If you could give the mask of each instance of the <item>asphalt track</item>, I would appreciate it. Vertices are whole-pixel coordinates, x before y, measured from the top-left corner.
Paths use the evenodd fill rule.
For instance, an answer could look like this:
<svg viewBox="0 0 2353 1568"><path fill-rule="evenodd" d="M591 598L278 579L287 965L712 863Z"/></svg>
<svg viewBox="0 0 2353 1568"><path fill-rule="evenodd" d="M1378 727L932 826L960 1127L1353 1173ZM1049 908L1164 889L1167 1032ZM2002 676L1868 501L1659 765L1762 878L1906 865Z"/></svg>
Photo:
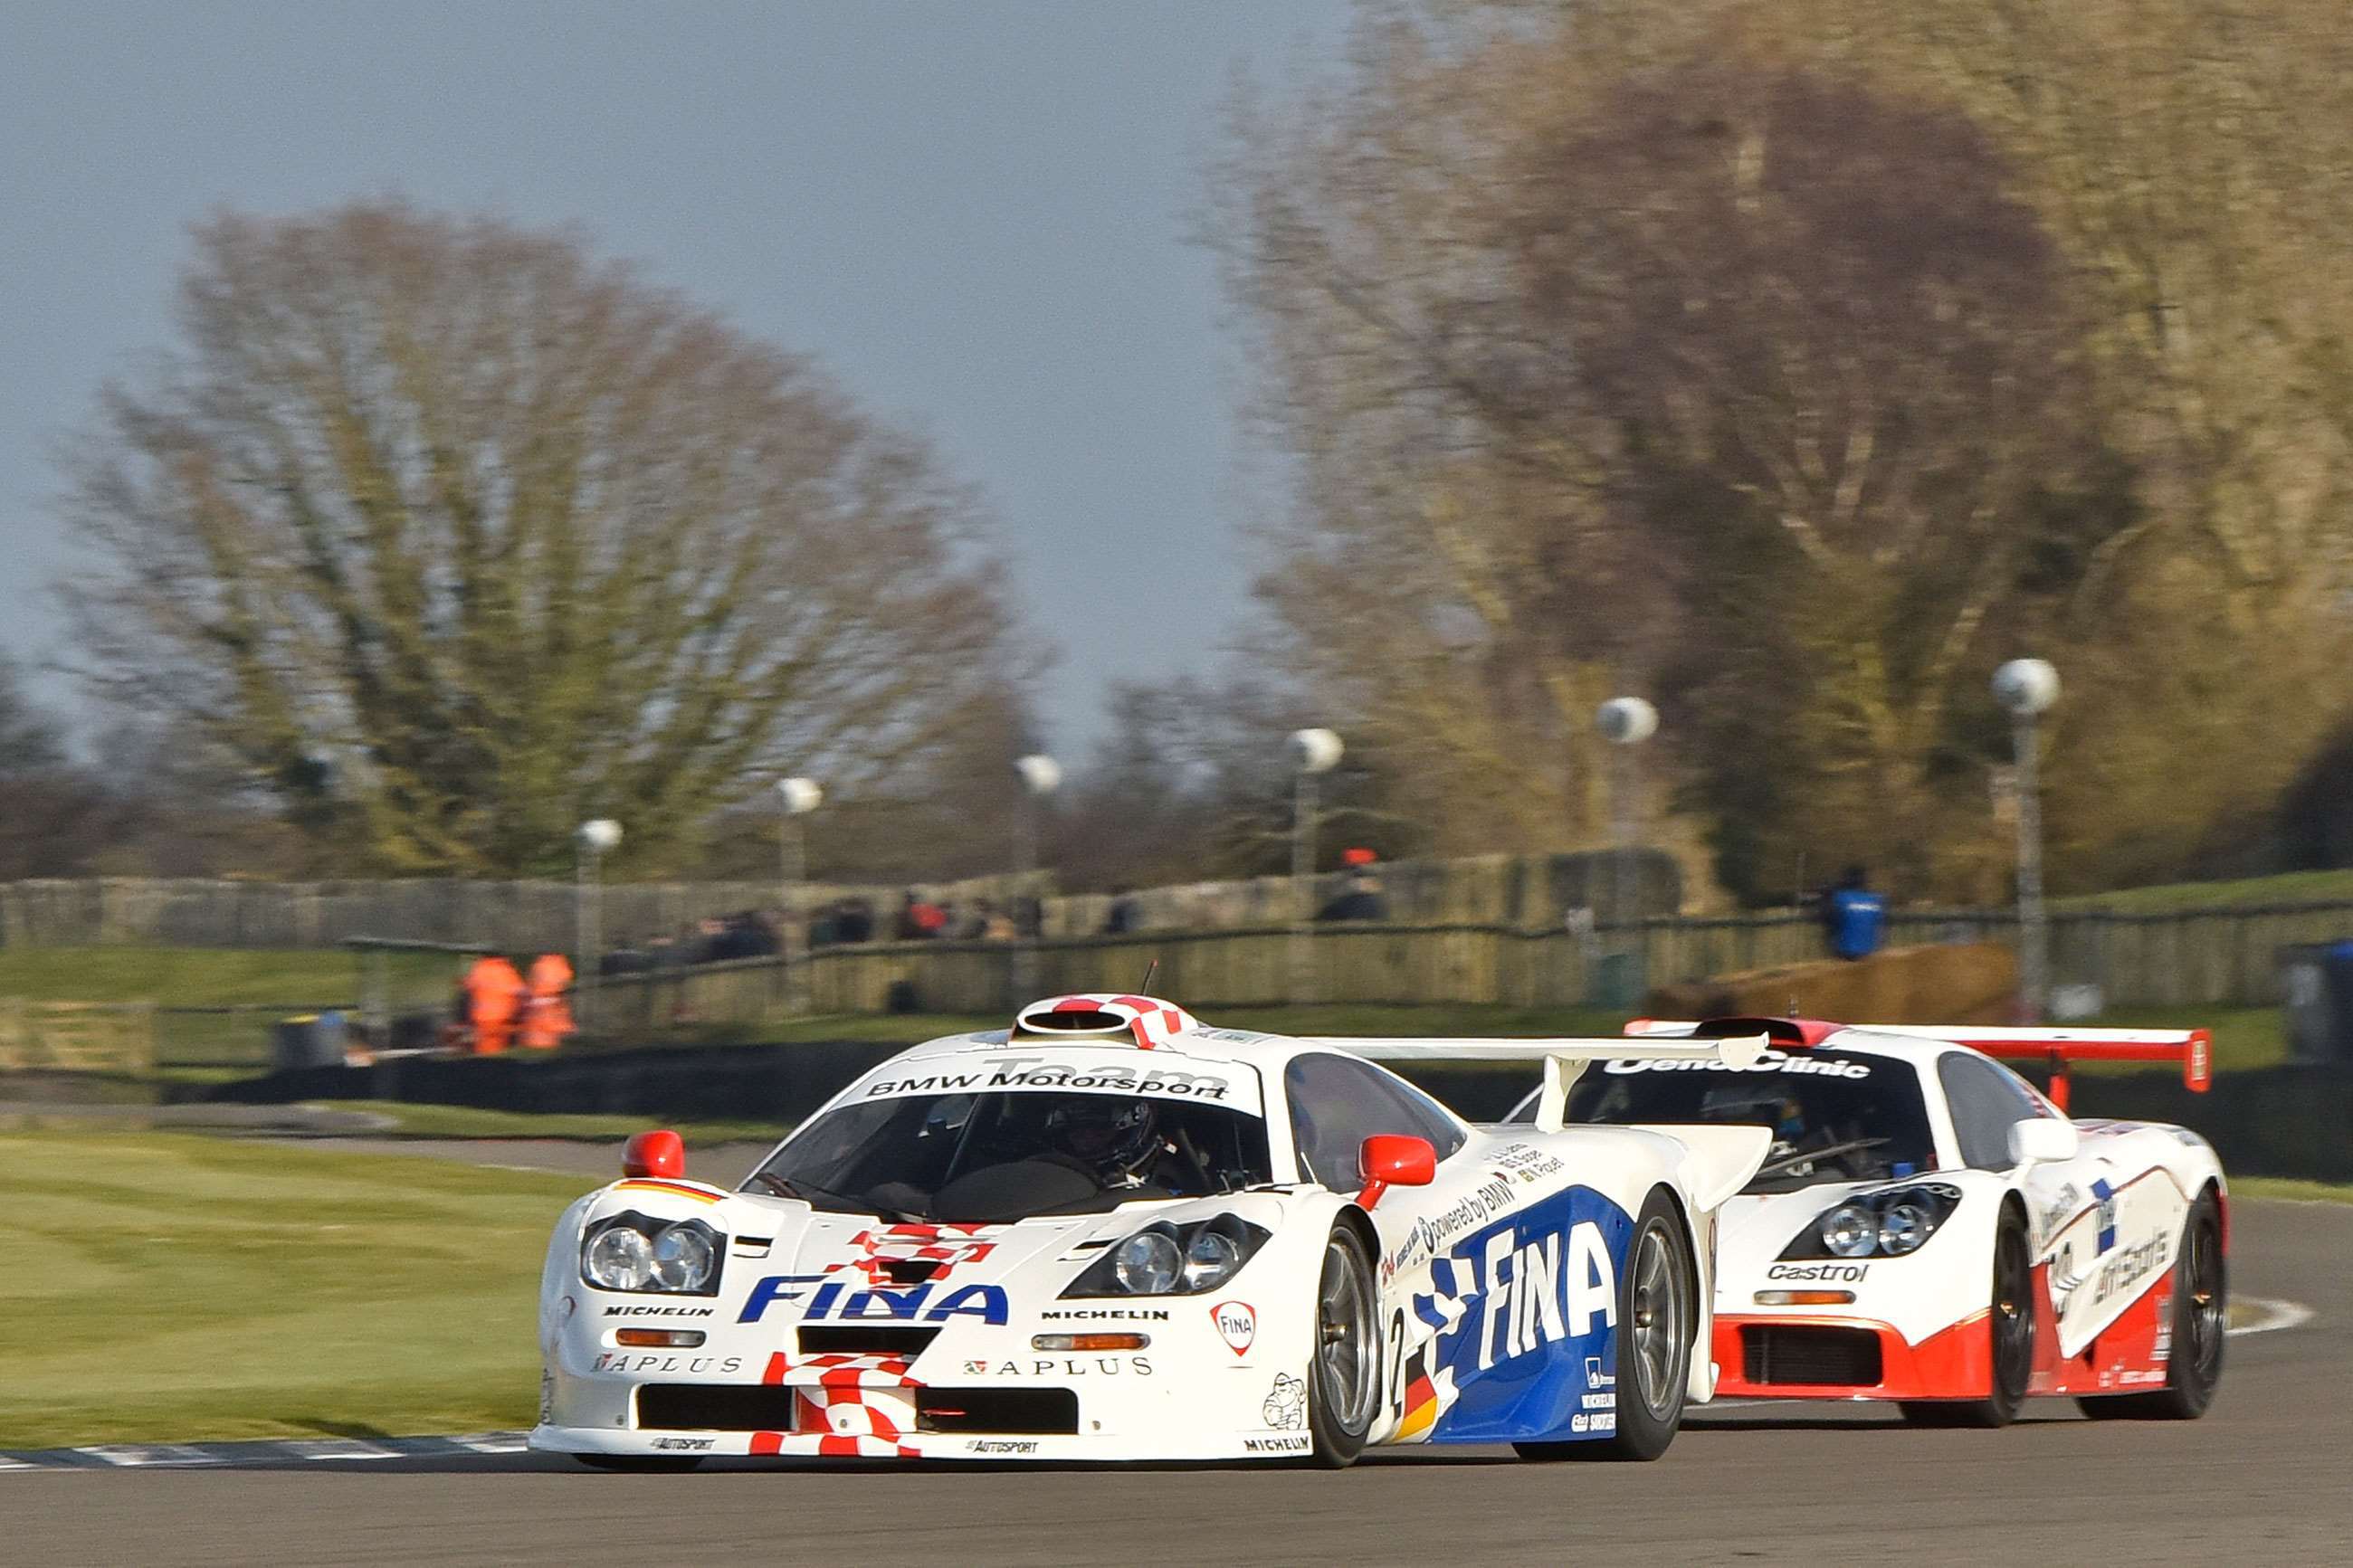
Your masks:
<svg viewBox="0 0 2353 1568"><path fill-rule="evenodd" d="M2309 1304L2316 1314L2299 1326L2232 1338L2223 1387L2208 1418L2192 1424L2086 1423L2059 1401L2002 1432L1914 1431L1867 1407L1753 1404L1694 1412L1670 1454L1651 1466L1527 1465L1503 1450L1439 1448L1373 1457L1345 1473L1258 1468L1073 1469L713 1465L684 1477L613 1476L534 1455L466 1453L329 1464L293 1457L237 1468L91 1468L0 1474L0 1562L34 1564L712 1563L1188 1565L1219 1563L1555 1563L1576 1559L1672 1563L1900 1561L1908 1564L2011 1562L2348 1563L2353 1549L2353 1205L2246 1201L2233 1211L2233 1292Z"/></svg>

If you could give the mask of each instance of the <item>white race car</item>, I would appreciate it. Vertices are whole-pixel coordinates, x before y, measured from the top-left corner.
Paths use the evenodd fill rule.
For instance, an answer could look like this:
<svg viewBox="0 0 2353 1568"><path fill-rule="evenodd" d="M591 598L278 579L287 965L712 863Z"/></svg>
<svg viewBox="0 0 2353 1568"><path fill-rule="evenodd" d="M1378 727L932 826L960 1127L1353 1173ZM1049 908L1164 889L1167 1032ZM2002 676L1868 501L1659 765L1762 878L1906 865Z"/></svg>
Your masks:
<svg viewBox="0 0 2353 1568"><path fill-rule="evenodd" d="M2209 1087L2211 1048L2206 1030L1931 1028L1751 1018L1628 1026L1640 1041L1769 1032L1775 1047L1747 1067L1635 1057L1608 1061L1577 1085L1562 1109L1568 1122L1725 1122L1771 1127L1776 1144L1746 1190L1723 1207L1714 1334L1723 1394L1755 1398L1894 1400L1915 1422L2000 1426L2031 1395L2074 1395L2086 1415L2193 1418L2206 1410L2221 1374L2227 1302L2227 1193L2217 1156L2199 1135L2178 1126L2068 1119L2065 1068L2073 1060L2178 1060L2192 1090ZM2049 1061L2054 1072L2049 1099L1992 1057ZM1538 1116L1534 1094L1515 1116Z"/></svg>
<svg viewBox="0 0 2353 1568"><path fill-rule="evenodd" d="M1710 1398L1714 1211L1755 1173L1770 1140L1758 1127L1475 1129L1368 1057L1540 1062L1556 1084L1602 1057L1736 1066L1756 1059L1767 1041L1391 1041L1297 1039L1204 1026L1175 1005L1145 996L1055 997L1023 1009L1011 1029L941 1038L906 1052L855 1080L776 1148L734 1193L686 1179L674 1133L633 1139L624 1178L574 1203L554 1229L541 1293L542 1405L530 1445L607 1468L677 1468L718 1455L1066 1460L1354 1459L1367 1445L1513 1442L1527 1457L1655 1458L1672 1441L1687 1402Z"/></svg>

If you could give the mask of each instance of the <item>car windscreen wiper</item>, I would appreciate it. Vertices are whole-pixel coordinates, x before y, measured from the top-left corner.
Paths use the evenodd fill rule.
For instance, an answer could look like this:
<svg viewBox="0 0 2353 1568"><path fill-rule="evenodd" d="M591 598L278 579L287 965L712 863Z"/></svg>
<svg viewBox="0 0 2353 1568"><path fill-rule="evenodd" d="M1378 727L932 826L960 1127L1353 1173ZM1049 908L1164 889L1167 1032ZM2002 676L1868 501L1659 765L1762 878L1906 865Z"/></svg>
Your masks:
<svg viewBox="0 0 2353 1568"><path fill-rule="evenodd" d="M890 1217L893 1220L919 1220L923 1215L913 1215L902 1208L886 1208L874 1201L828 1187L820 1187L804 1175L776 1175L774 1171L753 1171L750 1177L778 1195L817 1207L817 1199L834 1199L839 1204L849 1204L849 1211Z"/></svg>
<svg viewBox="0 0 2353 1568"><path fill-rule="evenodd" d="M1755 1173L1757 1177L1768 1176L1799 1164L1827 1160L1881 1146L1892 1142L1890 1138L1878 1137L1850 1140L1816 1149L1796 1150L1763 1163Z"/></svg>

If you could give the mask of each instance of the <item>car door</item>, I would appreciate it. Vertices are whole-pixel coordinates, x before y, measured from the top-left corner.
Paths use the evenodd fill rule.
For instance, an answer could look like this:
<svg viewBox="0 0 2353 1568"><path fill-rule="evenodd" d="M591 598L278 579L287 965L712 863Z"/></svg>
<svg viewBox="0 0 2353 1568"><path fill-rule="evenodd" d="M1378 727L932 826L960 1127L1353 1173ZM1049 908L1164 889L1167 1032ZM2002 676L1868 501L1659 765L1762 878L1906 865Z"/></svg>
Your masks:
<svg viewBox="0 0 2353 1568"><path fill-rule="evenodd" d="M1429 1336L1408 1318L1415 1289L1427 1292L1432 1237L1446 1234L1438 1221L1462 1205L1471 1187L1494 1180L1494 1173L1463 1156L1470 1135L1453 1118L1414 1089L1357 1058L1318 1052L1295 1057L1284 1073L1294 1144L1305 1173L1337 1193L1354 1194L1362 1183L1358 1153L1365 1137L1386 1132L1428 1138L1437 1158L1435 1180L1427 1187L1390 1187L1369 1212L1379 1243L1374 1265L1382 1308L1384 1401L1391 1421L1403 1420L1413 1343Z"/></svg>
<svg viewBox="0 0 2353 1568"><path fill-rule="evenodd" d="M2124 1310L2170 1262L2186 1207L2164 1179L2144 1180L2147 1172L2119 1170L2089 1138L2075 1159L2033 1165L2017 1176L2039 1262L2045 1262L2061 1354L2074 1355ZM1972 1051L1959 1050L1939 1058L1938 1069L1962 1162L1977 1169L2010 1173L2009 1128L2019 1121L2057 1113L2012 1072Z"/></svg>

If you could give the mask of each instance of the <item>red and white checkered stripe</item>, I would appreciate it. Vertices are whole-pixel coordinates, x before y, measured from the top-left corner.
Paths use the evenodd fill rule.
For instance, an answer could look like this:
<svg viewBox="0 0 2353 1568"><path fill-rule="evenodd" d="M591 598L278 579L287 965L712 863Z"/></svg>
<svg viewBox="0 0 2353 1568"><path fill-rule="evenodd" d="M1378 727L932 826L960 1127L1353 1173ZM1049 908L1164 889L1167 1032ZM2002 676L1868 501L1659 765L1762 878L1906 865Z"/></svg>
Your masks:
<svg viewBox="0 0 2353 1568"><path fill-rule="evenodd" d="M906 1395L881 1391L918 1386L906 1373L907 1361L902 1357L848 1354L813 1355L797 1363L776 1352L764 1373L763 1382L772 1385L784 1383L790 1373L819 1372L817 1384L794 1387L794 1436L818 1436L820 1456L916 1458L919 1451L900 1442L903 1422L912 1418L913 1405ZM753 1436L749 1451L755 1455L781 1453L785 1432L760 1432Z"/></svg>
<svg viewBox="0 0 2353 1568"><path fill-rule="evenodd" d="M1098 1011L1124 1018L1140 1048L1150 1049L1198 1026L1198 1021L1174 1005L1159 999L1133 994L1080 994L1055 998L1024 1011L1084 1012Z"/></svg>
<svg viewBox="0 0 2353 1568"><path fill-rule="evenodd" d="M944 1281L958 1264L977 1262L990 1256L997 1244L991 1237L1005 1227L1000 1226L904 1224L859 1233L851 1242L864 1256L851 1260L847 1267L864 1274L871 1287L888 1284L886 1264L894 1261L932 1261L940 1265L930 1277L934 1281Z"/></svg>

